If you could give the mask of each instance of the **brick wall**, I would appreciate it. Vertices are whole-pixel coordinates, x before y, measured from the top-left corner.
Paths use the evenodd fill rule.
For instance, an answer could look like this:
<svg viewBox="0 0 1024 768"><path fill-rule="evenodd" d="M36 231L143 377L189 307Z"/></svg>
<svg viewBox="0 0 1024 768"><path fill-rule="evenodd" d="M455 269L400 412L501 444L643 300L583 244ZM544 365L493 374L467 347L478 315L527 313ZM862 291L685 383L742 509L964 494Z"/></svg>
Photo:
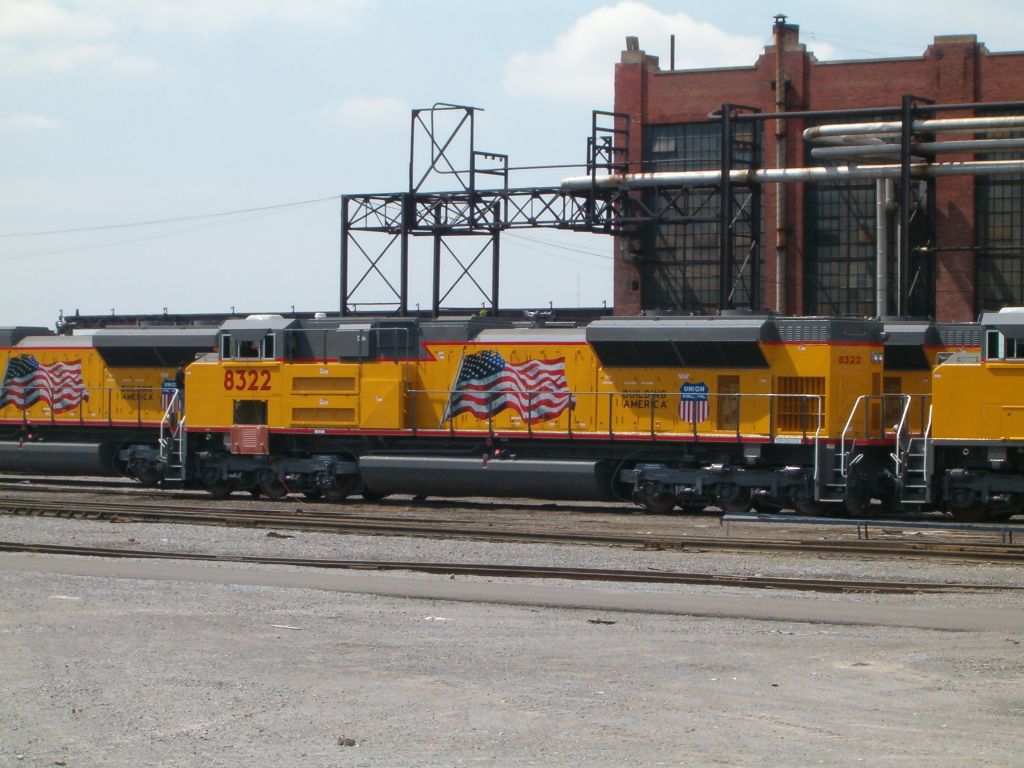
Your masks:
<svg viewBox="0 0 1024 768"><path fill-rule="evenodd" d="M992 54L971 35L937 36L920 57L819 63L800 41L798 25L782 24L787 111L868 108L899 108L902 95L909 94L943 104L1021 100L1024 96L1024 53ZM702 122L725 102L754 106L765 112L775 112L776 46L768 46L752 66L684 71L661 71L657 58L647 55L631 37L615 71L615 111L630 114L630 159L633 171L641 169L643 125L663 123ZM974 258L970 247L974 242L974 179L967 177L943 177L936 182L935 238L941 249L935 258L935 304L939 321L974 320ZM786 243L784 276L786 313L803 313L804 193L803 184L788 184L784 190ZM774 185L765 188L763 202L766 301L768 308L778 308L777 283L776 190ZM621 255L629 252L620 241L616 247L614 300L616 314L635 314L640 310L639 269ZM789 120L786 124L786 163L790 168L804 165L803 120ZM774 138L775 123L767 122L765 131L764 166L778 166ZM943 161L963 158L943 155Z"/></svg>

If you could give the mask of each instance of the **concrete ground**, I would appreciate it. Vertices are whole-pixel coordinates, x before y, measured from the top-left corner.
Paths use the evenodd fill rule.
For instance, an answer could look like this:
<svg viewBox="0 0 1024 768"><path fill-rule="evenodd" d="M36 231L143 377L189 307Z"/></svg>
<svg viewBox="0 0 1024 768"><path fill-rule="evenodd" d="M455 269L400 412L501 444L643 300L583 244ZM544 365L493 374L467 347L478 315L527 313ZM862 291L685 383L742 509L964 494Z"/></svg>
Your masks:
<svg viewBox="0 0 1024 768"><path fill-rule="evenodd" d="M1024 766L1022 597L1015 595L817 596L696 588L497 582L416 575L326 574L290 569L210 564L148 563L9 555L0 557L0 766L504 766L803 765ZM165 547L247 550L302 548L301 556L348 556L348 537L304 535L294 540L266 539L266 532L179 526L130 526L38 519L2 519L0 538ZM361 555L392 559L485 545L385 538L360 542ZM494 547L509 546L510 558L535 562L593 560L604 550L575 547L488 545L488 553L467 558L496 561ZM734 554L758 572L784 576L804 568L795 559ZM929 629L901 626L930 613L938 626L1001 613L980 629ZM652 566L694 570L675 553L628 553ZM572 595L577 608L543 607L532 595L542 590ZM687 600L718 603L732 616L687 616ZM979 581L1015 580L1005 566L970 565ZM644 613L644 601L679 604L678 613ZM867 568L896 578L899 564L868 561ZM864 624L826 623L861 611ZM962 565L929 565L938 579ZM463 581L473 600L436 599L456 596ZM795 605L807 611L802 622L790 619ZM869 616L908 616L875 624ZM823 560L813 559L806 569L821 571ZM519 593L521 605L499 602ZM625 555L608 549L609 562Z"/></svg>

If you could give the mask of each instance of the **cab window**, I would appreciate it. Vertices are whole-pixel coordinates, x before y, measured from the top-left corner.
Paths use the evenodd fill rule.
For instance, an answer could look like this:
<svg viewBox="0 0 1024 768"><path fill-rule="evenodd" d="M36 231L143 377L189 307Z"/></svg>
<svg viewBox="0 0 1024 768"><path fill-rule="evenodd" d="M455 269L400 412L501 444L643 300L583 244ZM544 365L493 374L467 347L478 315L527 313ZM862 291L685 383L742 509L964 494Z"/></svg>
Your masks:
<svg viewBox="0 0 1024 768"><path fill-rule="evenodd" d="M986 332L986 358L990 360L1002 359L1004 357L1003 342L1003 334L996 330L990 330Z"/></svg>

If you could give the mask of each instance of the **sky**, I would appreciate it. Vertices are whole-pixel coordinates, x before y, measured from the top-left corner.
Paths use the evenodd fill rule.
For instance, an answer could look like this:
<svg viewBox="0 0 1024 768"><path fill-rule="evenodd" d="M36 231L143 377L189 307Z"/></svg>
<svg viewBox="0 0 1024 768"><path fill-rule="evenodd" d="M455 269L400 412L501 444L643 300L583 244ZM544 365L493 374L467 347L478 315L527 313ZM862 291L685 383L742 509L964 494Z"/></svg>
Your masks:
<svg viewBox="0 0 1024 768"><path fill-rule="evenodd" d="M926 6L870 0L793 1L770 6L752 0L712 3L653 0L505 0L0 0L0 325L54 325L60 311L89 313L339 311L339 194L404 191L407 187L411 110L445 102L477 107L476 149L509 154L511 166L583 163L592 109L612 110L614 66L630 35L667 67L670 34L676 34L676 68L751 65L771 39L772 16L780 11L801 27L801 38L820 60L921 55L935 35L973 33L993 51L1024 50L1024 5L997 0L970 3L935 0ZM519 307L599 306L612 297L611 238L531 229L502 236L501 305ZM412 304L430 304L430 240L423 237L412 248ZM556 184L580 168L514 173L511 185ZM449 305L474 307L487 299L467 281L447 300ZM455 246L468 261L484 242L470 237ZM367 283L360 302L382 299L380 287ZM473 273L486 288L491 278L477 266ZM367 265L354 255L355 278Z"/></svg>

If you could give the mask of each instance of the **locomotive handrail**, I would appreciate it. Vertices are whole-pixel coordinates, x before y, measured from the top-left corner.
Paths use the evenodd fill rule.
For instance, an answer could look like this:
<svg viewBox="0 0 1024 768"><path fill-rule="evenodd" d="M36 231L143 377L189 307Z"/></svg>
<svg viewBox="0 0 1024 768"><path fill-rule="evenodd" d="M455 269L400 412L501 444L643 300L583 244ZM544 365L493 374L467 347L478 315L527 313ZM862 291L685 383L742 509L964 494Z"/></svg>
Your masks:
<svg viewBox="0 0 1024 768"><path fill-rule="evenodd" d="M903 459L905 451L903 444L904 432L907 423L912 397L907 394L900 395L904 401L900 418L896 426L895 433L895 454L893 454L895 472L897 479L903 476ZM909 450L909 441L906 449Z"/></svg>
<svg viewBox="0 0 1024 768"><path fill-rule="evenodd" d="M730 399L736 401L735 426L725 430L741 439L744 435L774 438L781 437L786 433L798 432L803 440L811 440L819 444L825 428L824 396L816 394L744 393L709 393L703 393L709 406L705 419L697 420L695 410L693 419L673 418L680 425L688 425L694 440L700 436L697 426L710 417L710 403ZM576 391L565 392L577 403L586 398L594 398L594 403L600 403L603 398L607 398L607 436L613 439L616 433L614 426L615 398L631 398L648 401L644 407L648 414L648 423L643 430L653 442L667 434L674 435L683 434L682 428L669 432L659 431L657 404L662 398L679 397L679 391L647 391L640 393L613 391ZM451 389L420 389L406 388L405 393L410 401L411 430L414 434L419 430L420 396L444 396L444 404L438 429L444 429L447 420L447 432L455 434L454 417L448 415L454 397L465 390ZM742 419L743 410L742 401L761 397L769 402L763 418L768 418L767 430L744 433ZM800 401L800 427L794 430L778 429L774 403L783 398ZM514 390L527 399L527 413L532 413L533 399L539 395L550 395L552 390ZM506 395L511 391L507 389L474 390L475 395L486 396ZM521 427L529 437L533 437L535 420L519 415L526 422ZM495 412L489 409L486 415L486 432L493 436ZM720 436L724 429L715 427L703 433ZM567 431L570 437L575 433L571 417L567 421ZM635 435L636 431L625 431L618 434ZM566 410L575 411L576 405L569 405ZM593 416L599 416L596 408Z"/></svg>
<svg viewBox="0 0 1024 768"><path fill-rule="evenodd" d="M840 448L839 452L840 462L839 468L841 477L847 477L847 469L846 460L848 453L846 449L846 441L847 435L850 431L854 419L860 406L861 402L871 397L870 395L859 395L856 400L853 407L841 433L840 438ZM851 445L850 452L857 443L854 439Z"/></svg>
<svg viewBox="0 0 1024 768"><path fill-rule="evenodd" d="M179 459L185 455L185 442L186 438L185 419L182 409L183 401L183 390L175 389L161 420L159 430L158 450L159 458L164 464L165 472L170 469L173 455L173 444L176 439L179 443L178 452ZM181 472L184 473L184 467L182 466ZM184 479L183 473L180 479ZM165 426L167 434L165 436Z"/></svg>
<svg viewBox="0 0 1024 768"><path fill-rule="evenodd" d="M923 444L924 460L923 464L925 477L930 479L932 472L932 457L929 450L929 442L931 438L933 414L933 404L929 401L928 410L928 420L923 435Z"/></svg>
<svg viewBox="0 0 1024 768"><path fill-rule="evenodd" d="M100 414L93 414L100 420L105 419L108 425L113 425L115 407L114 394L119 392L124 405L132 406L130 417L140 426L144 423L142 413L146 392L153 393L155 399L162 388L158 386L132 386L82 387L80 398L76 404L60 411L54 407L54 395L58 390L51 384L39 383L34 388L45 392L45 396L21 409L24 424L37 423L44 420L54 424L76 420L83 426L86 421L86 409L91 406L99 410ZM30 411L37 406L47 409L44 413L35 417L31 416ZM105 405L105 414L101 412Z"/></svg>

